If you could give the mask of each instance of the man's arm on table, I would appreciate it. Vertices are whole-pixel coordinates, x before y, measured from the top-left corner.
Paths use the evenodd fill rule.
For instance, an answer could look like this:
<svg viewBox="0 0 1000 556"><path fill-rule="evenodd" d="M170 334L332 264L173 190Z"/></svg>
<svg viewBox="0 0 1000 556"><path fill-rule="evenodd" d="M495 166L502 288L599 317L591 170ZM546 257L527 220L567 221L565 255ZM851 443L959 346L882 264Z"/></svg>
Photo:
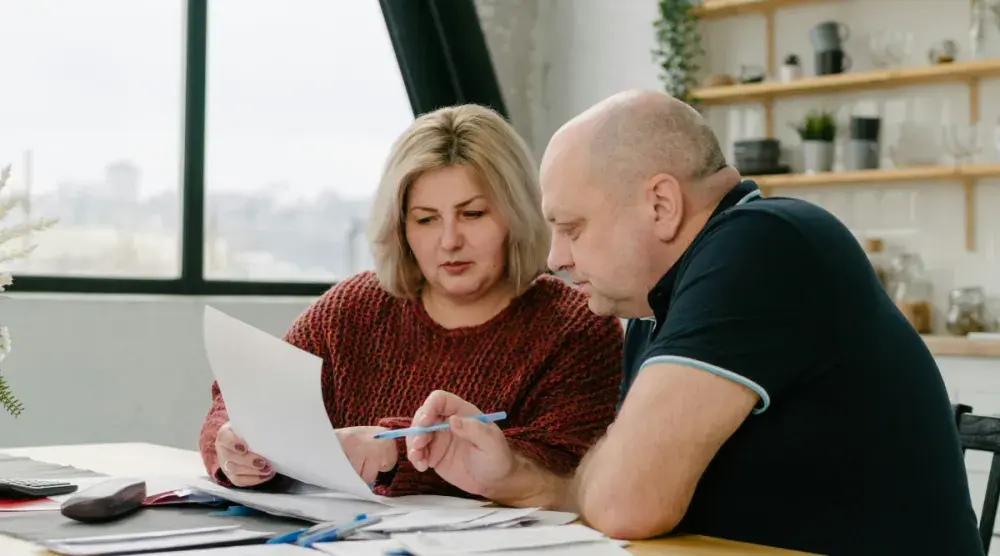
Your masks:
<svg viewBox="0 0 1000 556"><path fill-rule="evenodd" d="M615 538L628 539L648 538L670 531L682 518L701 475L717 451L749 414L759 399L753 391L738 383L692 367L664 363L649 365L637 378L614 425L586 456L574 477L558 477L527 458L516 456L517 468L489 497L503 504L522 507L536 506L578 512L588 524Z"/></svg>
<svg viewBox="0 0 1000 556"><path fill-rule="evenodd" d="M750 413L759 398L753 391L739 383L693 367L669 363L648 365L637 378L627 397L613 428L594 448L581 464L571 488L579 513L590 525L615 538L634 539L653 537L671 531L684 516L700 477L719 449Z"/></svg>

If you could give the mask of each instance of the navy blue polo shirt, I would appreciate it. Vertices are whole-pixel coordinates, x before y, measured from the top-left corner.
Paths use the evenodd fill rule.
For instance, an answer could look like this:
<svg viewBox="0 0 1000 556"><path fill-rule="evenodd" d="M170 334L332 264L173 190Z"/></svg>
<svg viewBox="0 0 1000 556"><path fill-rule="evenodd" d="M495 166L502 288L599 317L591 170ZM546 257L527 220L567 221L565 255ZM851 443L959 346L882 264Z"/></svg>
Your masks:
<svg viewBox="0 0 1000 556"><path fill-rule="evenodd" d="M679 260L648 294L654 318L631 320L627 326L621 394L623 400L638 373L657 363L675 363L713 373L746 386L758 394L760 402L712 460L701 479L686 514L676 530L824 554L922 554L960 556L982 554L965 468L949 398L937 365L922 339L896 308L879 281L858 241L838 219L816 205L790 198L761 198L756 184L746 179L727 194L700 233Z"/></svg>

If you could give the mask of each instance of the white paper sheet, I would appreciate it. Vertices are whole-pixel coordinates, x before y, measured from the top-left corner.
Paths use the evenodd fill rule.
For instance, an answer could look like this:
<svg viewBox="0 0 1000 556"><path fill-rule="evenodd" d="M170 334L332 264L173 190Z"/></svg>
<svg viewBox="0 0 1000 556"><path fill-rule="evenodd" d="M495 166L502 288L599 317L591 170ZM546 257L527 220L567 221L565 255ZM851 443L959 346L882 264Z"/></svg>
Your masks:
<svg viewBox="0 0 1000 556"><path fill-rule="evenodd" d="M316 552L310 549L291 544L261 544L259 545L246 545L178 551L147 553L143 556L316 556ZM380 553L376 556L384 556Z"/></svg>
<svg viewBox="0 0 1000 556"><path fill-rule="evenodd" d="M485 502L468 499L429 495L417 495L388 499L392 501L393 506L358 499L352 496L313 488L294 488L291 493L272 493L222 487L205 478L190 482L190 487L203 492L274 515L291 517L316 522L349 521L359 514L393 515L420 509L447 508L473 508L485 506Z"/></svg>
<svg viewBox="0 0 1000 556"><path fill-rule="evenodd" d="M400 515L384 518L381 522L365 528L364 530L385 533L395 533L415 531L447 530L454 526L476 520L493 514L498 510L486 508L482 509L447 509L419 510Z"/></svg>
<svg viewBox="0 0 1000 556"><path fill-rule="evenodd" d="M468 531L393 535L394 539L399 541L409 551L420 556L445 556L496 552L501 551L534 549L609 540L600 532L582 525L562 525L564 526L499 529L485 529Z"/></svg>
<svg viewBox="0 0 1000 556"><path fill-rule="evenodd" d="M168 531L144 534L112 535L105 537L92 537L54 540L43 543L47 549L58 554L69 556L97 556L111 554L201 547L216 544L241 542L250 540L267 538L273 536L273 532L252 531L231 527L217 527L200 530L188 530Z"/></svg>
<svg viewBox="0 0 1000 556"><path fill-rule="evenodd" d="M385 540L351 541L343 541L324 543L316 543L312 545L313 549L332 556L385 556L385 554L393 550L399 550L405 548L398 541L391 539Z"/></svg>
<svg viewBox="0 0 1000 556"><path fill-rule="evenodd" d="M206 305L204 313L204 345L209 362L225 401L233 429L246 440L250 449L266 458L276 472L310 484L349 494L363 500L375 501L379 499L354 470L338 442L323 403L321 383L322 359Z"/></svg>

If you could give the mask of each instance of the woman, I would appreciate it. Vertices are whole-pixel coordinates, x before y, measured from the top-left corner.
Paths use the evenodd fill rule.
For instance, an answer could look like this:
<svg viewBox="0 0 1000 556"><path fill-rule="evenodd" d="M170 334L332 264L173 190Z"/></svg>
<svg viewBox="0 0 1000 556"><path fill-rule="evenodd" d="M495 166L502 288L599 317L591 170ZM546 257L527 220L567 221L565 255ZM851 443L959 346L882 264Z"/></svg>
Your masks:
<svg viewBox="0 0 1000 556"><path fill-rule="evenodd" d="M410 417L432 390L445 389L489 412L506 410L505 433L514 450L557 473L568 474L613 420L620 372L623 331L617 318L595 316L587 309L585 295L544 271L550 235L541 211L535 164L525 143L502 117L485 107L467 105L440 109L417 118L393 146L374 201L370 236L376 269L339 282L305 310L288 331L285 340L324 359L322 385L327 412L339 440L357 473L380 494L389 496L422 493L468 495L432 474L418 473L406 459L405 440L375 440L375 433L410 426ZM200 449L209 474L222 484L246 487L268 484L275 475L264 458L255 454L229 425L225 406L217 384L212 387L214 402L201 430Z"/></svg>

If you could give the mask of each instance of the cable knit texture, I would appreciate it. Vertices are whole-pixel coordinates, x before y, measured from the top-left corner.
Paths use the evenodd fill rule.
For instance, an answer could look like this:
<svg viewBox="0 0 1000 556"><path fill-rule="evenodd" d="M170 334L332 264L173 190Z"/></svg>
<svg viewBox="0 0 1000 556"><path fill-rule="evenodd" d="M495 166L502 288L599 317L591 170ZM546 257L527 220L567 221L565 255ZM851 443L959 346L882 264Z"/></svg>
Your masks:
<svg viewBox="0 0 1000 556"><path fill-rule="evenodd" d="M512 448L558 474L569 474L614 419L621 369L623 330L617 318L595 316L587 309L585 296L554 276L540 275L529 289L490 321L476 326L448 330L431 319L419 301L394 298L380 286L374 273L363 272L337 284L307 308L286 333L284 340L323 359L322 382L324 402L333 428L373 425L394 429L409 427L412 415L434 389L449 390L487 412L506 411L509 419L500 423ZM423 493L469 496L441 479L432 470L419 474L406 459L404 441L398 440L399 462L395 470L380 474L374 489L378 494L393 496ZM229 484L218 465L214 444L218 429L229 420L217 382L211 388L213 402L202 429L199 445L208 473L222 484Z"/></svg>

